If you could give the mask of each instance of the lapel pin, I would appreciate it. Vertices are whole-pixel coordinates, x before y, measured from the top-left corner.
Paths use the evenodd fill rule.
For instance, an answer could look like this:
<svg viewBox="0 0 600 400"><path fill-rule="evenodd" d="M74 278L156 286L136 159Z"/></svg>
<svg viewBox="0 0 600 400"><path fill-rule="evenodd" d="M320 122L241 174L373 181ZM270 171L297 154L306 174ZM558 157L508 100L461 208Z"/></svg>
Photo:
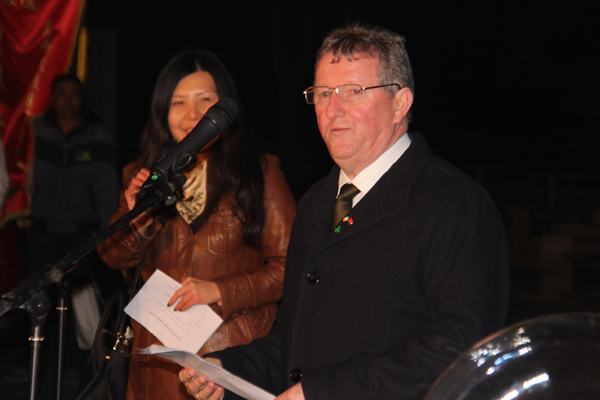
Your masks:
<svg viewBox="0 0 600 400"><path fill-rule="evenodd" d="M354 222L352 218L348 216L347 216L343 218L342 222L345 222L349 224L347 225L352 225ZM341 229L341 224L334 229L335 234L336 233L340 233Z"/></svg>

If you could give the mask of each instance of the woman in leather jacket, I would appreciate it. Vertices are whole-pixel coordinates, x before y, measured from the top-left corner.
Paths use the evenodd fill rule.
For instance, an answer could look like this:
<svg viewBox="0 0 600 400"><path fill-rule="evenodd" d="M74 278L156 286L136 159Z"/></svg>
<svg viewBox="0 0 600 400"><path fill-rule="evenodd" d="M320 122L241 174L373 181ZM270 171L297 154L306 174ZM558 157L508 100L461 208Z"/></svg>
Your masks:
<svg viewBox="0 0 600 400"><path fill-rule="evenodd" d="M99 246L99 255L109 267L123 270L132 269L142 262L142 276L145 281L158 268L182 284L181 288L175 292L170 302L178 310L184 311L195 304L207 304L222 317L224 322L199 351L199 355L248 342L267 333L273 322L282 291L283 272L291 225L297 209L276 157L259 154L243 128L242 117L238 116L227 129L199 152L194 163L185 172L186 182L177 195L177 202L172 206L162 205L151 211L143 213L131 222L130 227L117 233ZM239 103L233 81L225 67L215 55L206 51L187 51L176 56L161 71L153 92L150 117L142 136L139 157L125 168L123 175L124 189L121 193L119 211L112 217L114 221L132 209L141 186L149 178L149 170L161 152L182 140L202 118L205 112L220 99L229 98ZM148 346L161 342L137 322L133 321L134 335L127 394L127 399L181 399L189 397L178 378L179 366L161 358L139 353Z"/></svg>

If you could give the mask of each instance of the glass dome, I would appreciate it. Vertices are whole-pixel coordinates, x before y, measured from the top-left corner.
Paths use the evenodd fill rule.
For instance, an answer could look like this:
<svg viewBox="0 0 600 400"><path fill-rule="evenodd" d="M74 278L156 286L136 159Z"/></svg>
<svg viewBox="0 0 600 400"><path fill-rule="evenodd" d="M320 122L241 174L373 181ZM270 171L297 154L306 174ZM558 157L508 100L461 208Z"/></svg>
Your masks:
<svg viewBox="0 0 600 400"><path fill-rule="evenodd" d="M499 331L476 344L454 361L436 381L427 394L424 400L543 400L600 399L600 314L580 313L582 314L560 314L526 320Z"/></svg>

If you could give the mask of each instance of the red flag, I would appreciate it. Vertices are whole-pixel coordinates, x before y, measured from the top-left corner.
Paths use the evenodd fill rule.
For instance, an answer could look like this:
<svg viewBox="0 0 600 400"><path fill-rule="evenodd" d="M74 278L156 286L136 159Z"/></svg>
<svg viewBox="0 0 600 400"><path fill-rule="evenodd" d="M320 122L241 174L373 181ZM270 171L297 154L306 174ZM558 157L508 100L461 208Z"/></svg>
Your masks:
<svg viewBox="0 0 600 400"><path fill-rule="evenodd" d="M0 136L2 140L10 182L10 187L4 207L0 214L0 228L10 219L25 217L29 215L29 205L27 187L27 177L32 157L33 145L33 137L31 127L31 118L45 111L50 105L50 96L51 82L55 76L68 72L75 47L84 7L84 0L29 0L27 1L0 1Z"/></svg>

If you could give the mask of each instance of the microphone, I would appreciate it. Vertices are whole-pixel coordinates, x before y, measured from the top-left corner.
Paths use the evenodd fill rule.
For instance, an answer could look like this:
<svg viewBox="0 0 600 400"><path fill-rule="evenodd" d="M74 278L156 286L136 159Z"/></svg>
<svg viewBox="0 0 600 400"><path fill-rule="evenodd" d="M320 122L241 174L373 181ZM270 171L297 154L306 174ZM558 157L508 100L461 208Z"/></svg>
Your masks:
<svg viewBox="0 0 600 400"><path fill-rule="evenodd" d="M181 171L191 163L196 153L200 151L204 147L219 134L224 131L237 116L238 112L238 106L234 101L228 98L223 98L207 110L203 117L192 130L189 134L173 147L168 153L152 166L149 177L143 185L136 197L140 199L146 196L148 192L167 183L170 178L176 173Z"/></svg>

